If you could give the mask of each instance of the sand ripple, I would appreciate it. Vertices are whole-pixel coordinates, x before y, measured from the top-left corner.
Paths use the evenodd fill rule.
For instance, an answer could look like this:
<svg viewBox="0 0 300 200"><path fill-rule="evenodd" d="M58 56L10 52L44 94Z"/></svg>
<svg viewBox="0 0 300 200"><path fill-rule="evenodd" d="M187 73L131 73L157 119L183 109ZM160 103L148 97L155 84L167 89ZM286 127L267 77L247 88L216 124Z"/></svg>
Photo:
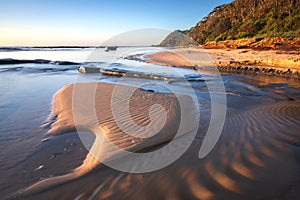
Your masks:
<svg viewBox="0 0 300 200"><path fill-rule="evenodd" d="M200 160L197 156L202 141L198 139L194 142L188 152L172 165L162 170L148 174L130 174L118 172L104 167L96 169L80 179L69 182L62 187L57 187L34 195L37 199L45 197L50 194L53 198L102 199L214 199L295 199L299 198L299 165L300 137L299 133L300 121L300 101L277 103L245 111L234 115L227 119L221 138L211 153L205 158ZM62 194L66 190L75 192L71 194ZM197 133L201 135L201 130ZM136 115L138 120L140 116Z"/></svg>

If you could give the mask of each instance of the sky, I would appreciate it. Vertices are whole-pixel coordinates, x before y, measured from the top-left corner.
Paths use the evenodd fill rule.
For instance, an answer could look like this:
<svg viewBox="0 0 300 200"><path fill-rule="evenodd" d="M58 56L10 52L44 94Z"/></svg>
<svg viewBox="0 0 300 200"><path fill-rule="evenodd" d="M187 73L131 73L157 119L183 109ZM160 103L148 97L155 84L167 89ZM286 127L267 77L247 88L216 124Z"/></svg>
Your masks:
<svg viewBox="0 0 300 200"><path fill-rule="evenodd" d="M99 45L117 35L138 29L142 29L146 30L150 28L160 29L164 33L179 29L184 30L189 29L197 23L217 6L223 4L231 2L233 0L184 0L180 1L172 0L104 0L106 1L98 0L44 0L0 0L0 46L41 46L64 45ZM161 41L165 35L160 33L157 37L162 37Z"/></svg>

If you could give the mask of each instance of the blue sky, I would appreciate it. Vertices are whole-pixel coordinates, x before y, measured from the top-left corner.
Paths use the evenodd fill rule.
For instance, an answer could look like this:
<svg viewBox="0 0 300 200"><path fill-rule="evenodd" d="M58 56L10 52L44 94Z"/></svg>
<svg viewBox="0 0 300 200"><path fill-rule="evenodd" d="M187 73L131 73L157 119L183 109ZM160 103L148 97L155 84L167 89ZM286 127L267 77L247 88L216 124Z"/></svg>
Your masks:
<svg viewBox="0 0 300 200"><path fill-rule="evenodd" d="M188 0L183 1L159 0L141 0L137 1L129 0L113 0L109 1L93 0L89 1L79 0L44 0L2 0L0 3L0 46L35 45L96 45L117 34L128 31L144 28L158 28L171 30L180 29L188 29L193 26L211 11L215 7L222 4L231 2L231 0L200 0L196 1Z"/></svg>

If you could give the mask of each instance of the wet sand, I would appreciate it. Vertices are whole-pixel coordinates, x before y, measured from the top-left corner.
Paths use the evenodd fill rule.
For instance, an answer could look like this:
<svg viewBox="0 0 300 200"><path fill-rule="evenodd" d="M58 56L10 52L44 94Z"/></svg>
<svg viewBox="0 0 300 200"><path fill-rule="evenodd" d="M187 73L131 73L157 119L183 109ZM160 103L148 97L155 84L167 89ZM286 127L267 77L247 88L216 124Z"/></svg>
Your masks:
<svg viewBox="0 0 300 200"><path fill-rule="evenodd" d="M182 52L174 51L167 51L163 52L159 52L154 54L147 55L145 61L149 63L162 65L180 67L190 67L194 66L193 64L182 56Z"/></svg>
<svg viewBox="0 0 300 200"><path fill-rule="evenodd" d="M63 87L54 96L52 114L43 128L48 134L44 141L23 160L11 168L17 171L10 180L10 174L5 175L7 181L1 192L9 199L299 199L300 181L300 143L299 129L300 125L300 103L299 82L293 79L268 76L248 76L224 74L222 76L226 90L227 106L227 116L220 140L210 154L203 159L199 159L198 154L209 125L211 114L211 95L219 95L209 90L204 80L192 79L188 81L196 93L200 111L200 122L196 125L197 129L196 136L188 150L175 162L163 169L148 173L133 173L121 172L106 166L102 162L110 161L121 165L131 161L131 157L122 153L108 145L107 140L100 140L102 135L123 149L135 152L149 152L164 147L172 139L176 141L179 149L189 138L189 131L194 128L193 119L195 117L192 103L187 95L179 95L175 98L174 94L165 93L150 87L150 90L128 86L94 82L73 84ZM174 133L178 129L179 105L179 98L191 110L186 133L177 138ZM150 129L163 128L160 133L148 139L133 137L122 131L121 128L132 130L132 122L128 123L130 117L142 135L151 133ZM180 80L166 81L160 80L159 84L165 84L187 90L185 83ZM200 65L199 54L192 50L182 53ZM120 121L116 123L112 115L112 98L116 105L116 115L120 114ZM133 94L130 101L128 114L124 108L124 101L129 93ZM200 54L202 64L212 59L204 52ZM162 114L160 107L152 107L158 103L166 109L166 115ZM150 123L151 115L158 117L151 127ZM137 80L131 77L123 77L132 84ZM119 96L112 97L112 92L119 89ZM145 163L134 163L130 166L134 168ZM84 148L99 156L95 157ZM97 81L99 77L95 76L93 81ZM52 79L48 85L54 85ZM75 133L76 127L80 134ZM46 79L39 74L40 79ZM32 106L31 100L27 104ZM210 80L214 80L213 74Z"/></svg>
<svg viewBox="0 0 300 200"><path fill-rule="evenodd" d="M283 99L274 101L268 95L263 98L256 95L257 91L253 90L248 96L231 96L228 100L228 110L225 126L219 141L211 153L204 159L198 159L199 149L206 131L210 115L210 111L203 111L195 140L182 157L169 166L156 172L135 174L118 171L105 166L97 159L88 154L80 167L76 168L72 173L44 180L28 188L20 194L25 199L46 199L50 197L58 199L194 199L268 199L272 198L287 199L295 199L299 198L300 183L298 178L300 174L299 165L300 139L299 135L300 119L298 114L300 110L299 98L295 100ZM174 135L171 130L176 130L177 119L176 102L173 95L155 93L138 89L132 99L131 114L137 124L149 119L143 108L158 102L167 107L167 122L162 132L148 140L141 139L128 142L130 136L126 135L116 127L116 123L111 120L111 109L106 99L110 99L114 84L85 84L69 85L60 90L55 96L54 109L52 115L56 117L49 132L51 134L65 134L74 129L74 121L80 123L77 127L91 130L95 135L104 134L121 148L130 150L134 152L155 149L155 144L169 141ZM114 158L116 162L122 163L128 160L127 156L115 157L119 151L113 151L104 143L94 146L94 150L100 149L105 151L101 159ZM96 88L96 120L89 117L90 111L86 106L94 105L85 94ZM79 87L76 94L81 96L76 105L76 98L72 98L74 86ZM86 115L81 115L74 118L74 112L87 110ZM129 91L132 87L120 86L122 91ZM185 136L175 139L184 143ZM104 132L99 133L95 128L102 127ZM150 95L156 98L144 98ZM125 115L125 122L129 117Z"/></svg>

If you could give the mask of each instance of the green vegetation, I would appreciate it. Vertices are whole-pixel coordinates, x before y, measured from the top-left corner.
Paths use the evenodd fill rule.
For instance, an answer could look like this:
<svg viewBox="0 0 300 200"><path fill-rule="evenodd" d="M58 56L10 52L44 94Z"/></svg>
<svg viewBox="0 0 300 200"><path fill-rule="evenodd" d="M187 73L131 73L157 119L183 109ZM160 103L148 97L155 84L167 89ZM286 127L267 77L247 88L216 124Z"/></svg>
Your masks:
<svg viewBox="0 0 300 200"><path fill-rule="evenodd" d="M190 36L198 42L202 44L211 41L217 41L239 39L250 37L300 37L300 0L236 0L231 3L220 6L214 9L209 15L188 31L188 35Z"/></svg>
<svg viewBox="0 0 300 200"><path fill-rule="evenodd" d="M300 0L236 0L231 3L219 6L214 9L208 16L203 19L194 27L187 31L182 32L187 34L187 38L193 38L196 42L201 44L212 41L235 40L235 39L250 38L256 37L257 38L284 37L300 37ZM169 39L169 41L165 41L164 46L173 46ZM181 43L177 36L175 44Z"/></svg>

